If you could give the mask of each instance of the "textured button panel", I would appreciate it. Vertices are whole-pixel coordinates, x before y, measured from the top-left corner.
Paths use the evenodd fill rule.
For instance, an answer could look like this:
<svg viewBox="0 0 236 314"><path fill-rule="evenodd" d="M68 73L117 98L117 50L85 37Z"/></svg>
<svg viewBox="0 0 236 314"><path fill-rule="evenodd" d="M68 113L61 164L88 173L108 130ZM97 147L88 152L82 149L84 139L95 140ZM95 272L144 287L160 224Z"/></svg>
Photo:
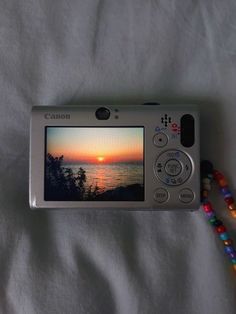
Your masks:
<svg viewBox="0 0 236 314"><path fill-rule="evenodd" d="M181 151L177 150L167 150L159 155L154 165L154 171L157 178L167 185L172 186L177 186L182 184L187 181L190 176L192 172L192 165L191 161L187 155Z"/></svg>

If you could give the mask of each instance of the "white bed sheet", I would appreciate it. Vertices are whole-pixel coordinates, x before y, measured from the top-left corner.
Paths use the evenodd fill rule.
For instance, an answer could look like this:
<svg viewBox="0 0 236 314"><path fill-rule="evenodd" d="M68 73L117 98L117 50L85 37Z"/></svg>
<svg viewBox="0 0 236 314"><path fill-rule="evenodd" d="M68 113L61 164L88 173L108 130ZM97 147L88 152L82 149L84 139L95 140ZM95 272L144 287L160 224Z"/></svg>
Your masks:
<svg viewBox="0 0 236 314"><path fill-rule="evenodd" d="M28 206L28 176L29 120L32 105L56 105L74 103L100 103L121 102L125 103L158 100L163 103L199 103L202 119L202 157L210 159L227 174L234 189L236 185L235 161L236 157L235 137L236 131L235 115L236 85L236 1L191 1L91 0L81 1L13 0L0 3L0 174L0 312L4 314L65 313L98 314L170 314L234 314L236 306L236 277L223 251L222 244L206 221L202 211L191 213L167 212L94 212L80 213L75 211L31 212ZM216 196L217 212L224 218L232 237L236 238L235 223L224 209L223 202Z"/></svg>

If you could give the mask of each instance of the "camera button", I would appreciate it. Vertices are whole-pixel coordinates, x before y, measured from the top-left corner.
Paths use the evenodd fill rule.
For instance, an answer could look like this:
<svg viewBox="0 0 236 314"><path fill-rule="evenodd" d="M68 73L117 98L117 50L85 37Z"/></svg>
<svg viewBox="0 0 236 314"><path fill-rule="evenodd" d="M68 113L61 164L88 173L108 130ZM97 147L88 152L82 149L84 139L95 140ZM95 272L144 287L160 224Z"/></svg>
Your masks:
<svg viewBox="0 0 236 314"><path fill-rule="evenodd" d="M179 198L182 203L191 203L193 201L194 197L194 192L193 194L192 190L185 188L186 189L182 189L179 194Z"/></svg>
<svg viewBox="0 0 236 314"><path fill-rule="evenodd" d="M178 176L181 172L183 168L181 164L178 160L174 159L171 159L167 161L165 165L165 171L168 175L173 176Z"/></svg>
<svg viewBox="0 0 236 314"><path fill-rule="evenodd" d="M154 145L156 145L158 147L162 147L166 146L168 142L168 138L167 135L161 132L160 132L156 134L155 134L153 138Z"/></svg>
<svg viewBox="0 0 236 314"><path fill-rule="evenodd" d="M162 203L166 202L169 198L169 193L166 189L160 188L158 189L154 192L154 197L155 201L159 202L157 203Z"/></svg>

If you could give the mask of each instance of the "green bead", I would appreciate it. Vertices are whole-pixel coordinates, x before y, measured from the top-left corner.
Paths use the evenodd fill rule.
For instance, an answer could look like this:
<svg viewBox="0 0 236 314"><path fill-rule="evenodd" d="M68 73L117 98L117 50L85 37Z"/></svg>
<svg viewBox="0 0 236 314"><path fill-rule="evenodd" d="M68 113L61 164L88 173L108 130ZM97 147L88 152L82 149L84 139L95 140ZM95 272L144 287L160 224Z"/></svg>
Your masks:
<svg viewBox="0 0 236 314"><path fill-rule="evenodd" d="M232 264L236 264L236 258L232 258L234 259L231 259Z"/></svg>
<svg viewBox="0 0 236 314"><path fill-rule="evenodd" d="M210 217L209 222L212 224L214 224L216 221L217 220L216 216L211 218Z"/></svg>

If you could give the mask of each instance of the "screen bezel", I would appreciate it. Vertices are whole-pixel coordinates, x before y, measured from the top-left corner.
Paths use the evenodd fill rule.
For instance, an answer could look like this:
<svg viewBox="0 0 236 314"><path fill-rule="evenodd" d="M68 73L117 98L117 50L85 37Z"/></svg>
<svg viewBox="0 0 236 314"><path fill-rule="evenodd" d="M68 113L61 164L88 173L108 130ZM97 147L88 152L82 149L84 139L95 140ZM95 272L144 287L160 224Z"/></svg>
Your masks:
<svg viewBox="0 0 236 314"><path fill-rule="evenodd" d="M126 125L108 126L103 125L98 126L84 125L80 126L76 125L47 125L45 126L44 127L44 179L43 198L44 202L63 202L90 203L88 202L97 203L103 203L101 202L110 203L125 202L131 203L135 202L142 203L146 201L146 191L145 160L145 149L146 145L145 140L145 126L143 125L134 125L130 126ZM102 201L94 200L87 200L89 201L83 200L79 201L71 200L49 200L45 199L46 189L46 166L47 144L47 129L49 129L50 128L107 128L105 129L114 128L130 128L128 129L135 128L141 128L143 132L143 158L142 162L143 170L143 199L141 200L100 200Z"/></svg>

